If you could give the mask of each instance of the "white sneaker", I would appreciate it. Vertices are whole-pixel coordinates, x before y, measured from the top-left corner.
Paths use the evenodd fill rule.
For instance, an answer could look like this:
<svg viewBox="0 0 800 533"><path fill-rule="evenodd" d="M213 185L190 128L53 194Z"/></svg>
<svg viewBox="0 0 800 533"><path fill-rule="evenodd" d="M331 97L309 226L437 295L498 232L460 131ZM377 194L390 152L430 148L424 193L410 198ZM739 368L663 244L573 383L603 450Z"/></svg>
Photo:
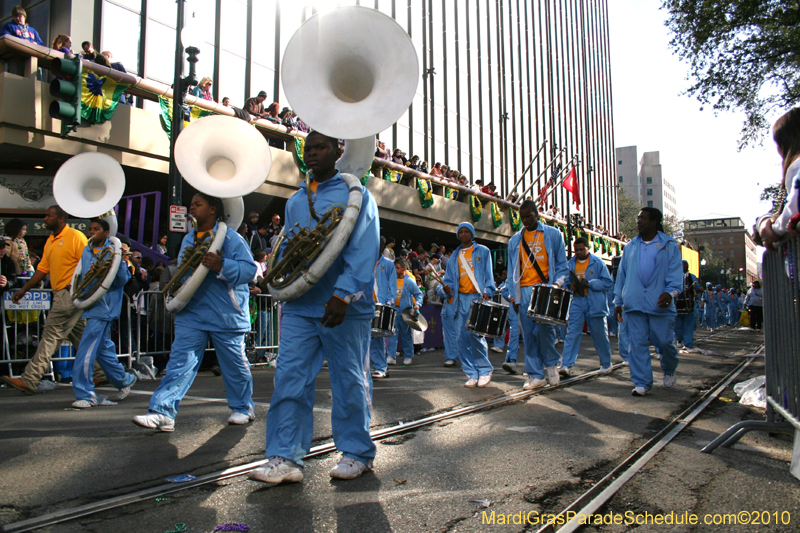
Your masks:
<svg viewBox="0 0 800 533"><path fill-rule="evenodd" d="M387 378L387 373L378 370L374 370L372 373L372 378L377 379Z"/></svg>
<svg viewBox="0 0 800 533"><path fill-rule="evenodd" d="M631 391L632 396L645 396L649 394L650 390L644 387L637 386Z"/></svg>
<svg viewBox="0 0 800 533"><path fill-rule="evenodd" d="M566 378L570 377L571 373L571 367L558 367L558 374L562 377Z"/></svg>
<svg viewBox="0 0 800 533"><path fill-rule="evenodd" d="M233 425L243 425L248 423L254 420L256 416L241 413L237 412L233 412L227 420L228 424Z"/></svg>
<svg viewBox="0 0 800 533"><path fill-rule="evenodd" d="M608 334L609 338L612 338L617 337L617 334L611 333Z"/></svg>
<svg viewBox="0 0 800 533"><path fill-rule="evenodd" d="M300 482L305 478L302 471L297 464L284 458L277 456L272 456L267 463L260 467L251 471L248 475L249 479L267 483Z"/></svg>
<svg viewBox="0 0 800 533"><path fill-rule="evenodd" d="M71 404L73 408L82 409L84 409L94 407L95 404L87 400L76 400Z"/></svg>
<svg viewBox="0 0 800 533"><path fill-rule="evenodd" d="M557 386L560 382L560 378L557 366L553 366L551 367L546 367L546 372L548 381L551 386Z"/></svg>
<svg viewBox="0 0 800 533"><path fill-rule="evenodd" d="M408 357L405 357L403 360L403 365L405 365L407 366L412 364L412 358Z"/></svg>
<svg viewBox="0 0 800 533"><path fill-rule="evenodd" d="M137 379L134 374L134 378L133 382L129 385L120 389L116 395L112 397L112 400L117 401L121 401L125 399L129 395L133 385L136 383Z"/></svg>
<svg viewBox="0 0 800 533"><path fill-rule="evenodd" d="M670 388L675 385L676 381L677 378L676 378L675 374L667 375L665 374L663 379L663 383L665 388Z"/></svg>
<svg viewBox="0 0 800 533"><path fill-rule="evenodd" d="M547 380L543 379L534 378L529 376L526 381L526 382L523 386L523 390L532 390L543 387L547 385Z"/></svg>
<svg viewBox="0 0 800 533"><path fill-rule="evenodd" d="M396 365L396 359L393 357L387 357L387 364L390 365Z"/></svg>
<svg viewBox="0 0 800 533"><path fill-rule="evenodd" d="M357 478L370 469L367 465L356 459L343 456L337 465L329 473L332 478L348 480Z"/></svg>
<svg viewBox="0 0 800 533"><path fill-rule="evenodd" d="M480 376L477 382L477 387L481 388L486 387L491 381L492 377L493 376L490 375L486 376Z"/></svg>
<svg viewBox="0 0 800 533"><path fill-rule="evenodd" d="M608 367L601 367L598 372L599 374L604 375L610 374L612 372L612 368L610 366Z"/></svg>
<svg viewBox="0 0 800 533"><path fill-rule="evenodd" d="M517 363L515 362L504 362L502 366L503 370L504 370L510 374L514 375L517 374Z"/></svg>
<svg viewBox="0 0 800 533"><path fill-rule="evenodd" d="M473 388L477 386L478 382L478 380L474 379L470 379L465 382L464 387Z"/></svg>
<svg viewBox="0 0 800 533"><path fill-rule="evenodd" d="M103 406L114 406L118 405L116 402L110 401L107 397L98 395L98 404L96 405Z"/></svg>
<svg viewBox="0 0 800 533"><path fill-rule="evenodd" d="M174 432L174 419L159 413L149 413L147 414L134 416L132 420L134 424L147 428L153 429L157 429L163 432Z"/></svg>
<svg viewBox="0 0 800 533"><path fill-rule="evenodd" d="M37 393L42 393L54 390L58 386L55 382L48 380L43 380L38 383L37 389Z"/></svg>
<svg viewBox="0 0 800 533"><path fill-rule="evenodd" d="M446 359L444 363L444 366L447 367L451 367L455 366L456 362L455 360L451 359Z"/></svg>
<svg viewBox="0 0 800 533"><path fill-rule="evenodd" d="M498 353L503 353L504 351L503 349L496 346L492 346L491 349L491 351Z"/></svg>
<svg viewBox="0 0 800 533"><path fill-rule="evenodd" d="M564 342L563 339L557 339L556 342L556 344L560 344Z"/></svg>

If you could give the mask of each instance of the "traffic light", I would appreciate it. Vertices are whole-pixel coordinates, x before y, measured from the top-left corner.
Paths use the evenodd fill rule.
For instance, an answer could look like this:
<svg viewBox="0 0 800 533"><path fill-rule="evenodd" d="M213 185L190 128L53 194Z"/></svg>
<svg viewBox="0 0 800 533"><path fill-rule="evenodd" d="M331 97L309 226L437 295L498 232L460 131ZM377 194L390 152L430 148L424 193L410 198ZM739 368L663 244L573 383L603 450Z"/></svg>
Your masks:
<svg viewBox="0 0 800 533"><path fill-rule="evenodd" d="M59 99L52 102L49 108L49 113L52 118L60 119L62 123L61 133L65 136L71 131L76 132L81 120L81 96L82 74L82 63L80 57L76 56L72 58L54 59L51 71L59 77L50 83L50 94Z"/></svg>

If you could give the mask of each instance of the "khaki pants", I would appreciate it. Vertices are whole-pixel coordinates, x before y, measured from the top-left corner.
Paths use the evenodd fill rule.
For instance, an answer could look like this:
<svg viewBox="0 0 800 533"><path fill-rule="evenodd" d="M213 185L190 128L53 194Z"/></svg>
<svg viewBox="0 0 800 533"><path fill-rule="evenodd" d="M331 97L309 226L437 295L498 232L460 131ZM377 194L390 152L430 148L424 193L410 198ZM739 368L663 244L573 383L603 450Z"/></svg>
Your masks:
<svg viewBox="0 0 800 533"><path fill-rule="evenodd" d="M36 390L41 379L50 369L50 360L53 355L60 347L63 341L68 338L77 350L84 328L85 322L81 317L83 312L74 306L69 291L65 289L53 292L53 298L51 308L47 315L42 334L36 352L31 360L27 365L21 379L30 390Z"/></svg>

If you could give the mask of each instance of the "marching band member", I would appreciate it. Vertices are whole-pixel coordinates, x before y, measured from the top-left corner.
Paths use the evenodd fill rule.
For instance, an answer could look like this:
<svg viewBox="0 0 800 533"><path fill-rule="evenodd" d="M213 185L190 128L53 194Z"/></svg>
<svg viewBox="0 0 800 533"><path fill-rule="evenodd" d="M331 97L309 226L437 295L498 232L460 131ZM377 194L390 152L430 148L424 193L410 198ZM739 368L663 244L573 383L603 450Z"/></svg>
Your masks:
<svg viewBox="0 0 800 533"><path fill-rule="evenodd" d="M676 382L675 373L679 360L676 348L672 342L676 312L673 300L682 288L681 277L680 249L674 239L663 233L661 223L663 216L657 208L644 207L637 216L638 235L625 246L615 286L615 313L618 320L626 324L630 355L629 361L631 378L635 386L631 395L643 396L649 393L653 383L649 343L653 344L660 353L665 387L672 387Z"/></svg>
<svg viewBox="0 0 800 533"><path fill-rule="evenodd" d="M738 296L735 291L732 287L729 291L728 316L728 324L732 326L738 325L739 320L739 316L740 306Z"/></svg>
<svg viewBox="0 0 800 533"><path fill-rule="evenodd" d="M717 286L718 308L718 315L717 324L721 327L729 324L729 308L730 298L727 293L725 288L720 285Z"/></svg>
<svg viewBox="0 0 800 533"><path fill-rule="evenodd" d="M131 277L129 270L120 264L115 278L105 295L92 306L84 310L82 315L86 322L80 345L75 355L72 387L76 400L71 406L79 409L102 405L115 405L104 396L98 396L94 390L93 372L95 361L100 365L110 383L121 391L111 400L121 400L127 397L137 377L132 374L127 373L124 366L119 362L114 344L110 338L110 331L113 320L119 317L121 311L123 287ZM90 240L83 253L81 260L81 272L85 275L97 260L96 254L104 248L112 246L108 239L109 233L109 224L105 219L91 220L89 231ZM104 280L100 279L95 282L100 283Z"/></svg>
<svg viewBox="0 0 800 533"><path fill-rule="evenodd" d="M174 431L174 422L180 401L188 391L198 372L209 340L213 343L225 386L228 405L233 412L228 419L228 424L245 424L255 419L254 404L252 400L253 381L245 351L245 333L250 331L248 283L255 278L257 266L243 237L232 228L228 228L220 251L205 254L201 264L208 267L210 271L186 306L175 315L175 334L165 375L151 398L148 414L135 416L133 422L142 427L168 432ZM196 219L197 230L191 229L183 240L179 264L186 259L185 250L210 231L217 234L219 221L226 217L221 199L198 192L192 199L188 212Z"/></svg>
<svg viewBox="0 0 800 533"><path fill-rule="evenodd" d="M702 284L698 279L696 287L695 304L695 309L696 325L695 330L699 327L703 326L705 322L705 308L704 304L705 300L705 292Z"/></svg>
<svg viewBox="0 0 800 533"><path fill-rule="evenodd" d="M687 350L693 348L693 339L695 327L695 314L694 307L691 313L677 314L674 329L676 341L684 346ZM689 265L688 261L682 260L683 276L683 292L687 301L693 303L695 299L695 291L698 285L696 276L689 272Z"/></svg>
<svg viewBox="0 0 800 533"><path fill-rule="evenodd" d="M582 237L573 241L575 254L568 262L570 271L576 276L569 287L573 294L569 312L567 337L562 356L562 362L558 373L564 377L569 377L573 365L578 355L584 321L588 322L588 329L600 361L600 374L607 374L611 372L611 352L606 327L606 317L608 313L606 291L613 287L613 281L607 267L599 257L589 252L587 239Z"/></svg>
<svg viewBox="0 0 800 533"><path fill-rule="evenodd" d="M507 288L516 311L519 315L523 337L525 360L525 367L528 377L522 389L529 390L545 386L548 382L544 379L546 371L550 385L555 386L561 381L557 369L560 356L555 347L555 330L554 326L534 322L527 314L535 284L553 282L550 284L559 287L565 283L569 274L564 243L561 233L556 229L539 222L535 204L532 200L527 200L520 206L520 217L524 228L510 239L508 250L508 267Z"/></svg>
<svg viewBox="0 0 800 533"><path fill-rule="evenodd" d="M52 292L52 302L36 352L25 368L24 372L20 378L2 376L6 383L28 395L53 389L39 388L41 379L50 367L50 359L67 337L77 350L85 324L82 318L82 311L74 306L69 289L74 270L81 258L88 241L83 233L70 227L66 223L68 215L58 204L49 207L44 217L44 226L52 232L45 244L42 259L30 280L12 296L12 301L17 304L28 291L36 287L49 273Z"/></svg>
<svg viewBox="0 0 800 533"><path fill-rule="evenodd" d="M373 298L376 303L381 303L385 305L394 306L394 299L397 292L397 277L394 262L383 255L386 239L381 237L381 254L375 265L374 272ZM386 337L374 338L370 336L369 356L373 369L372 378L379 379L388 377Z"/></svg>
<svg viewBox="0 0 800 533"><path fill-rule="evenodd" d="M706 289L704 297L705 311L705 325L712 333L717 327L717 314L718 298L715 292L714 288L710 282L706 282Z"/></svg>
<svg viewBox="0 0 800 533"><path fill-rule="evenodd" d="M414 346L411 329L402 319L402 310L412 308L411 316L418 316L420 306L423 300L423 295L412 275L407 270L405 260L401 258L396 258L394 263L396 274L396 296L394 304L397 309L395 332L389 339L388 348L388 353L394 355L397 347L398 336L402 334L403 350L404 354L403 365L411 365L414 353ZM395 364L395 359L390 355L388 364Z"/></svg>
<svg viewBox="0 0 800 533"><path fill-rule="evenodd" d="M375 311L374 300L368 294L373 286L373 271L363 266L377 263L379 247L379 222L377 205L368 190L362 186L363 195L358 218L344 249L312 289L293 301L284 303L279 352L279 361L274 378L275 388L268 413L266 437L266 454L269 460L264 466L250 472L249 478L268 483L298 482L303 480L302 459L310 449L313 435L313 409L316 377L322 366L323 357L328 359L333 400L332 427L334 442L343 455L337 466L329 472L332 478L354 479L372 468L376 447L370 437L369 375L365 371L371 322ZM306 138L304 157L313 178L308 186L304 183L288 201L285 210L286 227L298 226L311 230L316 223L313 216L319 216L335 206L348 206L349 188L335 167L336 161L343 153L336 139L312 131ZM279 254L285 250L287 242L283 241ZM308 198L313 198L313 212Z"/></svg>
<svg viewBox="0 0 800 533"><path fill-rule="evenodd" d="M456 356L460 356L462 369L468 378L465 387L484 387L490 382L493 368L488 356L488 346L484 337L466 330L466 321L470 312L470 307L473 300L482 296L483 301L490 299L496 290L492 269L490 252L488 248L474 242L475 230L471 223L463 222L457 228L457 236L461 243L453 252L443 279L444 284L437 286L437 292L444 300L442 314L444 334L450 337L449 344L452 351L444 356L449 360L454 360Z"/></svg>

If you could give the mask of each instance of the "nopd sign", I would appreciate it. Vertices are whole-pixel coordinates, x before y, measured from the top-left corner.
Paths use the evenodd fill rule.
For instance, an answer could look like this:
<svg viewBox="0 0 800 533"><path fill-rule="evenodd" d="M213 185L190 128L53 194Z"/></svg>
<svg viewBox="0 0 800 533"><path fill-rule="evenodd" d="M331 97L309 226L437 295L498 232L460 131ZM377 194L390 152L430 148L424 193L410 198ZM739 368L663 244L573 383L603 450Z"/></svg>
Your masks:
<svg viewBox="0 0 800 533"><path fill-rule="evenodd" d="M8 310L34 310L45 311L51 308L52 293L48 292L34 291L27 292L17 305L13 303L12 298L14 291L7 291L3 293L3 309Z"/></svg>

